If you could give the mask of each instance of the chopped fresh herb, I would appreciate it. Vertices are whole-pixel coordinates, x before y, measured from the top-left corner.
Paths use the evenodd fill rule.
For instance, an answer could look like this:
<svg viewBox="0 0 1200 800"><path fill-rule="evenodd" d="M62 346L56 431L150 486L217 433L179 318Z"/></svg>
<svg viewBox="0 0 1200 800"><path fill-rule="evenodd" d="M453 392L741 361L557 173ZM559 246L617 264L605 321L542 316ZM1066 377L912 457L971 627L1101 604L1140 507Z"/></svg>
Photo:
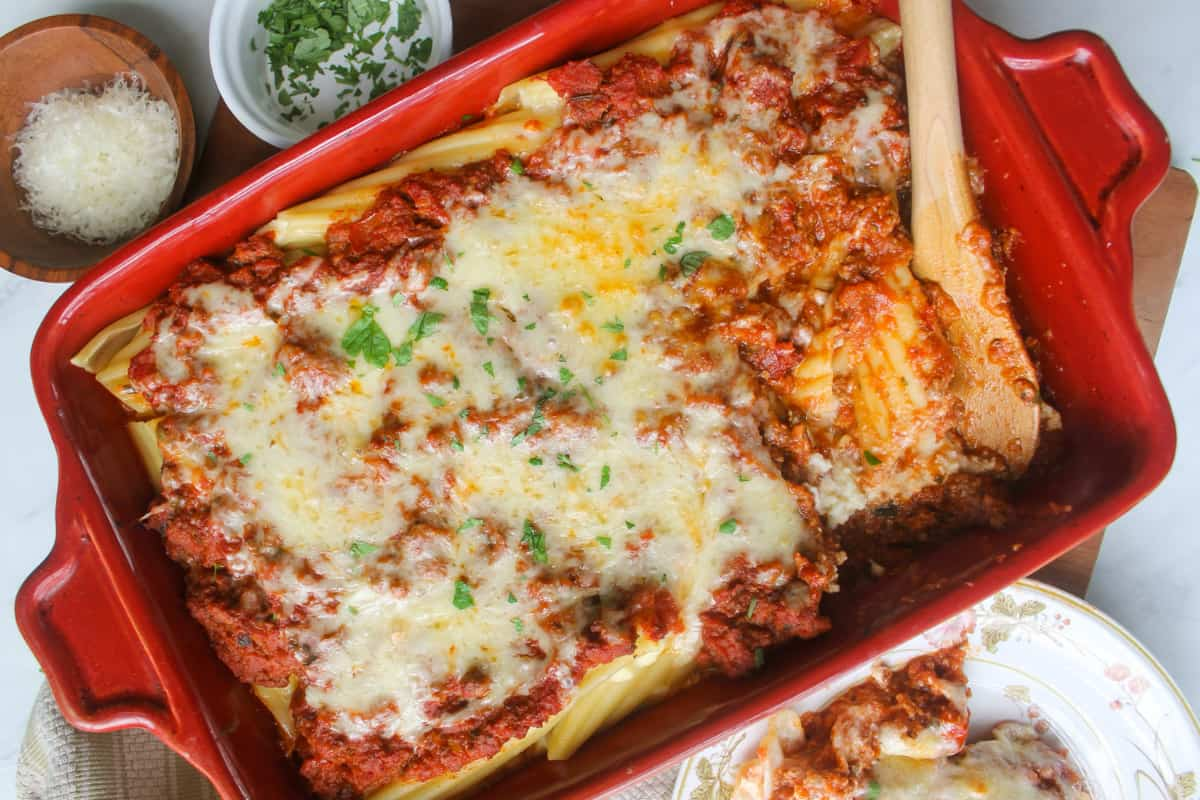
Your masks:
<svg viewBox="0 0 1200 800"><path fill-rule="evenodd" d="M494 378L495 374L493 363L489 359L489 361L483 363L482 367L486 373L490 376Z"/></svg>
<svg viewBox="0 0 1200 800"><path fill-rule="evenodd" d="M737 480L740 482L749 482L750 478L741 473L737 473Z"/></svg>
<svg viewBox="0 0 1200 800"><path fill-rule="evenodd" d="M206 453L206 462L211 466L215 466L218 460L216 454L211 450Z"/></svg>
<svg viewBox="0 0 1200 800"><path fill-rule="evenodd" d="M527 546L533 559L537 563L544 564L548 563L548 558L544 534L534 526L530 519L525 519L523 526L523 533L520 541Z"/></svg>
<svg viewBox="0 0 1200 800"><path fill-rule="evenodd" d="M618 317L614 317L613 319L602 324L602 328L611 332L620 333L624 331L624 326L622 321Z"/></svg>
<svg viewBox="0 0 1200 800"><path fill-rule="evenodd" d="M256 409L253 403L244 402L246 403L242 403L242 407L247 411L252 412Z"/></svg>
<svg viewBox="0 0 1200 800"><path fill-rule="evenodd" d="M603 376L596 376L594 379L594 383L597 385L603 385L604 381L604 380Z"/></svg>
<svg viewBox="0 0 1200 800"><path fill-rule="evenodd" d="M523 176L525 173L525 169L522 161L518 158L514 157L510 163L510 169L514 174Z"/></svg>
<svg viewBox="0 0 1200 800"><path fill-rule="evenodd" d="M352 605L351 604L348 608L349 612L353 615L357 615L359 612L358 608Z"/></svg>
<svg viewBox="0 0 1200 800"><path fill-rule="evenodd" d="M700 267L711 255L705 251L690 251L682 256L680 262L681 273L686 277L689 277L697 271Z"/></svg>
<svg viewBox="0 0 1200 800"><path fill-rule="evenodd" d="M378 550L378 547L367 542L359 540L356 540L351 543L350 548L351 555L355 558L360 558L375 552Z"/></svg>
<svg viewBox="0 0 1200 800"><path fill-rule="evenodd" d="M433 407L438 408L442 407L446 405L446 401L442 398L430 393L425 393L425 396L428 401Z"/></svg>
<svg viewBox="0 0 1200 800"><path fill-rule="evenodd" d="M442 276L435 276L430 280L429 285L432 288L442 291L448 291L448 283Z"/></svg>
<svg viewBox="0 0 1200 800"><path fill-rule="evenodd" d="M454 585L453 605L460 610L464 610L473 606L474 601L469 584L457 579Z"/></svg>
<svg viewBox="0 0 1200 800"><path fill-rule="evenodd" d="M754 597L750 601L745 617L748 620L752 619L758 604L758 598Z"/></svg>
<svg viewBox="0 0 1200 800"><path fill-rule="evenodd" d="M406 338L410 341L415 343L434 334L438 323L443 320L445 315L441 313L428 311L422 311L415 322L411 325L407 333Z"/></svg>
<svg viewBox="0 0 1200 800"><path fill-rule="evenodd" d="M631 521L626 520L624 524L625 524L626 528L631 530L635 528L635 524Z"/></svg>
<svg viewBox="0 0 1200 800"><path fill-rule="evenodd" d="M461 389L461 382L457 375L452 377L452 388L456 390Z"/></svg>
<svg viewBox="0 0 1200 800"><path fill-rule="evenodd" d="M341 343L343 350L351 356L361 355L369 363L379 368L386 367L392 348L391 343L383 329L373 317L378 310L375 306L368 304L362 307L359 318L352 324L343 337Z"/></svg>
<svg viewBox="0 0 1200 800"><path fill-rule="evenodd" d="M563 385L569 384L574 377L574 375L567 367L560 367L559 372L559 380Z"/></svg>
<svg viewBox="0 0 1200 800"><path fill-rule="evenodd" d="M490 347L493 343L494 341L494 337L489 336L485 338L486 345Z"/></svg>
<svg viewBox="0 0 1200 800"><path fill-rule="evenodd" d="M481 525L483 521L477 517L469 517L457 528L457 532L462 532Z"/></svg>
<svg viewBox="0 0 1200 800"><path fill-rule="evenodd" d="M879 782L875 780L871 780L868 785L867 791L864 797L864 800L878 800L881 793L881 786Z"/></svg>
<svg viewBox="0 0 1200 800"><path fill-rule="evenodd" d="M720 533L725 534L732 534L737 530L738 526L737 521L731 518L724 521L720 524L719 529Z"/></svg>
<svg viewBox="0 0 1200 800"><path fill-rule="evenodd" d="M244 466L248 464L251 461L252 455L251 453L245 453L239 458L239 462Z"/></svg>
<svg viewBox="0 0 1200 800"><path fill-rule="evenodd" d="M537 456L535 456L528 459L528 464L535 466L542 466L544 462L542 458Z"/></svg>
<svg viewBox="0 0 1200 800"><path fill-rule="evenodd" d="M464 448L462 442L457 438L453 438L450 443L450 448L457 452L463 452Z"/></svg>
<svg viewBox="0 0 1200 800"><path fill-rule="evenodd" d="M527 379L520 375L517 379L518 391L523 393L525 391L527 384Z"/></svg>
<svg viewBox="0 0 1200 800"><path fill-rule="evenodd" d="M538 399L529 425L523 430L514 436L511 442L513 446L519 444L527 438L536 434L544 428L545 424L545 418L543 408L544 404L555 394L555 390L549 390Z"/></svg>
<svg viewBox="0 0 1200 800"><path fill-rule="evenodd" d="M526 330L534 330L536 327L536 322L532 322L524 326L525 331Z"/></svg>
<svg viewBox="0 0 1200 800"><path fill-rule="evenodd" d="M397 366L404 366L410 363L413 357L413 343L407 340L399 346L393 349L392 354Z"/></svg>
<svg viewBox="0 0 1200 800"><path fill-rule="evenodd" d="M596 536L596 541L602 546L607 549L611 549L612 545L612 540L610 536Z"/></svg>
<svg viewBox="0 0 1200 800"><path fill-rule="evenodd" d="M601 474L599 488L602 489L606 488L611 479L611 471L609 465L604 465L601 470Z"/></svg>
<svg viewBox="0 0 1200 800"><path fill-rule="evenodd" d="M869 466L879 466L882 462L878 457L869 450L864 450L863 455L864 459Z"/></svg>
<svg viewBox="0 0 1200 800"><path fill-rule="evenodd" d="M558 466L573 472L579 472L579 467L573 463L569 454L561 453L556 458L556 462Z"/></svg>
<svg viewBox="0 0 1200 800"><path fill-rule="evenodd" d="M469 408L462 408L458 414L459 418L465 419L469 416L470 412Z"/></svg>
<svg viewBox="0 0 1200 800"><path fill-rule="evenodd" d="M631 265L632 261L631 257L626 257L623 267L624 269L628 269Z"/></svg>
<svg viewBox="0 0 1200 800"><path fill-rule="evenodd" d="M658 275L660 282L666 282L668 275L667 267L666 263L662 263L659 268Z"/></svg>
<svg viewBox="0 0 1200 800"><path fill-rule="evenodd" d="M524 625L521 619L514 617L511 621L517 633L521 633L524 629Z"/></svg>
<svg viewBox="0 0 1200 800"><path fill-rule="evenodd" d="M685 222L679 221L676 226L674 234L665 241L662 248L667 254L674 254L683 241L683 234L685 227Z"/></svg>
<svg viewBox="0 0 1200 800"><path fill-rule="evenodd" d="M392 296L391 301L394 307L399 308L407 303L407 298L402 292L398 292Z"/></svg>
<svg viewBox="0 0 1200 800"><path fill-rule="evenodd" d="M482 288L473 290L470 306L470 315L474 326L481 335L487 335L490 317L487 306L490 295L490 289Z"/></svg>
<svg viewBox="0 0 1200 800"><path fill-rule="evenodd" d="M507 597L507 602L510 604L515 604L518 602L518 598L509 590Z"/></svg>
<svg viewBox="0 0 1200 800"><path fill-rule="evenodd" d="M585 301L586 305L592 305L594 302L595 296L586 291L581 291L581 294Z"/></svg>
<svg viewBox="0 0 1200 800"><path fill-rule="evenodd" d="M628 357L627 350L623 347L611 353L609 357L611 360L618 361L626 361Z"/></svg>
<svg viewBox="0 0 1200 800"><path fill-rule="evenodd" d="M281 362L276 362L274 370L276 375L283 378L286 374L286 370L284 366Z"/></svg>
<svg viewBox="0 0 1200 800"><path fill-rule="evenodd" d="M761 669L765 663L765 651L761 648L756 648L754 651L754 664L756 669Z"/></svg>
<svg viewBox="0 0 1200 800"><path fill-rule="evenodd" d="M590 191L594 190L594 186L590 182L586 180L582 180L582 183L586 190Z"/></svg>
<svg viewBox="0 0 1200 800"><path fill-rule="evenodd" d="M727 214L721 214L708 223L707 228L713 238L719 241L727 240L733 235L736 229L736 224L733 219Z"/></svg>

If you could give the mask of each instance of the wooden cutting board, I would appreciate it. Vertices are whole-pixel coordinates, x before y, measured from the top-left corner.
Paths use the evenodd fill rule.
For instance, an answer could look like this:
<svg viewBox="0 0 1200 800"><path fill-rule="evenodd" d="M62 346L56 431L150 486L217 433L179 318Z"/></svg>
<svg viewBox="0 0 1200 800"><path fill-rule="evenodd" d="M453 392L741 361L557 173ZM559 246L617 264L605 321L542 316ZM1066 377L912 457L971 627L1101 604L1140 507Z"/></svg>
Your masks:
<svg viewBox="0 0 1200 800"><path fill-rule="evenodd" d="M1198 188L1188 172L1171 168L1162 184L1135 216L1132 234L1134 258L1134 304L1137 321L1151 354L1157 348L1196 204ZM278 151L254 136L239 123L223 102L219 102L210 126L207 141L184 200L188 201L208 192ZM461 50L550 4L544 0L452 0L455 51ZM1081 596L1085 595L1102 540L1102 531L1038 572L1035 577Z"/></svg>

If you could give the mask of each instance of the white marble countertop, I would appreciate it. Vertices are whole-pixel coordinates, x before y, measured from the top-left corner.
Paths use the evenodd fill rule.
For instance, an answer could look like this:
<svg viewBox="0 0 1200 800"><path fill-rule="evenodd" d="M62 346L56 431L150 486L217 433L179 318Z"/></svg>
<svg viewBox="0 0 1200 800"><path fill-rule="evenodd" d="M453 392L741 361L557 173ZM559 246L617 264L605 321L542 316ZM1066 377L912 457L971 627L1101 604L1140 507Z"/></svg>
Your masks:
<svg viewBox="0 0 1200 800"><path fill-rule="evenodd" d="M1200 225L1192 231L1156 361L1178 418L1179 446L1174 469L1161 488L1108 530L1088 597L1139 636L1172 673L1194 706L1200 706L1200 541L1192 502L1200 481L1200 352L1193 339L1200 327ZM9 387L0 397L4 466L0 497L0 606L10 610L0 615L0 797L12 796L17 752L31 702L42 679L38 666L18 633L11 607L21 581L49 551L54 535L55 456L33 396L27 359L33 335L45 312L66 287L30 282L0 271L0 377ZM1034 36L1065 28L1086 28L1109 40L1138 89L1166 124L1173 141L1175 165L1200 173L1200 87L1200 68L1190 55L1200 24L1200 4L1193 0L1054 0L967 0L975 9L1020 35ZM207 61L207 21L212 0L8 0L0 3L0 33L32 19L54 13L85 12L111 16L142 31L163 48L186 79L198 121L206 122L217 100Z"/></svg>

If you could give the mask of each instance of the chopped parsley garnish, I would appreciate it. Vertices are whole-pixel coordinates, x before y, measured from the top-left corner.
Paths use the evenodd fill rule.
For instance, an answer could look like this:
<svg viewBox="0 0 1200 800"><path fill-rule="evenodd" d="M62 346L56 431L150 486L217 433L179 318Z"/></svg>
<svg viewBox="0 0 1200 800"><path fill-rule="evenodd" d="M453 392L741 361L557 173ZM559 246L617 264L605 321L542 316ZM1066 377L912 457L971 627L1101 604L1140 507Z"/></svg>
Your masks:
<svg viewBox="0 0 1200 800"><path fill-rule="evenodd" d="M666 282L668 275L667 266L665 263L661 263L659 268L658 275L660 282Z"/></svg>
<svg viewBox="0 0 1200 800"><path fill-rule="evenodd" d="M573 463L569 454L561 453L556 458L556 462L558 466L573 472L579 472L579 467Z"/></svg>
<svg viewBox="0 0 1200 800"><path fill-rule="evenodd" d="M536 322L532 322L524 326L525 331L526 330L534 330L536 327Z"/></svg>
<svg viewBox="0 0 1200 800"><path fill-rule="evenodd" d="M457 390L461 388L461 382L457 375L452 377L452 389Z"/></svg>
<svg viewBox="0 0 1200 800"><path fill-rule="evenodd" d="M336 93L340 103L334 113L339 116L351 108L351 100L374 99L399 83L423 71L432 54L432 38L424 37L411 42L406 57L396 52L396 46L413 38L421 24L421 10L414 0L404 0L398 4L383 0L273 0L268 7L259 12L257 21L268 32L264 50L271 75L266 87L285 111L280 116L286 121L307 118L317 113L313 101L320 93L316 78L330 74L341 89ZM381 41L385 45L381 54L374 52ZM389 26L393 6L396 10L395 21ZM251 38L251 50L258 49L255 40ZM333 120L323 118L322 125Z"/></svg>
<svg viewBox="0 0 1200 800"><path fill-rule="evenodd" d="M391 301L394 307L399 308L407 303L407 297L402 292L398 292L392 296Z"/></svg>
<svg viewBox="0 0 1200 800"><path fill-rule="evenodd" d="M454 585L453 605L460 610L464 610L473 606L474 601L469 584L457 579Z"/></svg>
<svg viewBox="0 0 1200 800"><path fill-rule="evenodd" d="M720 534L732 534L738 529L738 522L731 518L722 522L719 527Z"/></svg>
<svg viewBox="0 0 1200 800"><path fill-rule="evenodd" d="M351 605L347 607L349 611L352 615L356 615L359 613L359 609L356 607L352 605Z"/></svg>
<svg viewBox="0 0 1200 800"><path fill-rule="evenodd" d="M598 544L602 546L607 549L611 549L612 545L612 541L611 537L602 535L595 537Z"/></svg>
<svg viewBox="0 0 1200 800"><path fill-rule="evenodd" d="M626 257L623 267L624 269L628 269L631 265L632 261L631 257Z"/></svg>
<svg viewBox="0 0 1200 800"><path fill-rule="evenodd" d="M483 363L482 367L486 373L490 376L494 378L495 374L493 363L490 361L488 361Z"/></svg>
<svg viewBox="0 0 1200 800"><path fill-rule="evenodd" d="M758 597L753 597L750 602L745 616L747 620L752 619L758 604Z"/></svg>
<svg viewBox="0 0 1200 800"><path fill-rule="evenodd" d="M518 392L525 392L527 384L527 379L520 375L517 379Z"/></svg>
<svg viewBox="0 0 1200 800"><path fill-rule="evenodd" d="M282 362L276 362L274 370L276 375L280 377L286 377L286 370Z"/></svg>
<svg viewBox="0 0 1200 800"><path fill-rule="evenodd" d="M567 367L560 367L559 372L559 380L563 385L569 384L574 377L574 375Z"/></svg>
<svg viewBox="0 0 1200 800"><path fill-rule="evenodd" d="M455 438L450 441L450 448L457 452L463 452L464 448L462 443L459 439Z"/></svg>
<svg viewBox="0 0 1200 800"><path fill-rule="evenodd" d="M548 558L544 534L534 526L530 519L525 519L523 526L523 533L520 541L527 546L533 559L537 563L544 564L548 563Z"/></svg>
<svg viewBox="0 0 1200 800"><path fill-rule="evenodd" d="M705 251L690 251L682 256L680 263L681 272L685 277L689 277L697 271L700 267L711 255Z"/></svg>
<svg viewBox="0 0 1200 800"><path fill-rule="evenodd" d="M617 316L612 319L602 324L602 328L611 332L620 333L624 331L624 326L622 321Z"/></svg>
<svg viewBox="0 0 1200 800"><path fill-rule="evenodd" d="M413 343L407 340L393 350L392 354L397 366L404 366L410 363L413 357Z"/></svg>
<svg viewBox="0 0 1200 800"><path fill-rule="evenodd" d="M429 393L425 393L425 396L432 407L439 408L446 405L446 400L436 395Z"/></svg>
<svg viewBox="0 0 1200 800"><path fill-rule="evenodd" d="M624 524L625 524L626 528L631 530L635 528L635 524L631 521L626 520Z"/></svg>
<svg viewBox="0 0 1200 800"><path fill-rule="evenodd" d="M378 550L378 547L367 542L359 540L354 540L350 546L350 553L355 558L360 558L375 552Z"/></svg>
<svg viewBox="0 0 1200 800"><path fill-rule="evenodd" d="M581 295L584 299L586 304L591 306L594 302L595 296L586 291L581 291Z"/></svg>
<svg viewBox="0 0 1200 800"><path fill-rule="evenodd" d="M457 532L462 532L478 526L482 524L483 520L477 517L469 517L457 528Z"/></svg>
<svg viewBox="0 0 1200 800"><path fill-rule="evenodd" d="M405 337L413 342L417 342L432 335L435 333L437 324L444 319L444 314L436 312L426 311L422 311L415 322L411 325Z"/></svg>
<svg viewBox="0 0 1200 800"><path fill-rule="evenodd" d="M521 633L524 629L524 625L521 619L514 617L511 621L517 633Z"/></svg>
<svg viewBox="0 0 1200 800"><path fill-rule="evenodd" d="M623 347L611 353L609 359L616 361L626 361L628 357L627 350Z"/></svg>
<svg viewBox="0 0 1200 800"><path fill-rule="evenodd" d="M448 283L442 276L435 276L430 280L429 285L432 288L442 291L448 291Z"/></svg>
<svg viewBox="0 0 1200 800"><path fill-rule="evenodd" d="M516 604L518 601L517 597L509 590L507 597L507 602L510 604Z"/></svg>
<svg viewBox="0 0 1200 800"><path fill-rule="evenodd" d="M708 223L707 228L713 239L720 241L729 239L734 233L736 229L736 224L732 217L727 214L721 214Z"/></svg>
<svg viewBox="0 0 1200 800"><path fill-rule="evenodd" d="M879 466L882 462L878 457L869 450L864 450L863 455L864 459L869 466Z"/></svg>
<svg viewBox="0 0 1200 800"><path fill-rule="evenodd" d="M518 158L514 157L510 163L510 169L514 174L523 176L525 173L524 163Z"/></svg>
<svg viewBox="0 0 1200 800"><path fill-rule="evenodd" d="M765 663L765 653L763 648L756 648L754 651L754 664L756 669L761 669Z"/></svg>
<svg viewBox="0 0 1200 800"><path fill-rule="evenodd" d="M248 464L251 461L252 455L251 453L245 453L239 458L239 462L244 466Z"/></svg>
<svg viewBox="0 0 1200 800"><path fill-rule="evenodd" d="M667 254L675 254L678 248L683 243L683 234L685 227L685 222L679 221L676 226L674 234L665 241L662 248Z"/></svg>
<svg viewBox="0 0 1200 800"><path fill-rule="evenodd" d="M491 289L481 288L473 290L470 306L470 316L474 326L481 335L487 335L490 317L487 307Z"/></svg>
<svg viewBox="0 0 1200 800"><path fill-rule="evenodd" d="M875 780L871 780L868 785L867 791L864 797L867 800L878 800L881 793L881 786L879 782Z"/></svg>
<svg viewBox="0 0 1200 800"><path fill-rule="evenodd" d="M537 456L535 456L528 459L528 464L535 466L542 466L544 462L542 458Z"/></svg>
<svg viewBox="0 0 1200 800"><path fill-rule="evenodd" d="M246 403L242 403L242 407L247 411L252 412L256 409L253 403L244 402Z"/></svg>
<svg viewBox="0 0 1200 800"><path fill-rule="evenodd" d="M749 482L751 479L743 474L738 472L737 477L738 482Z"/></svg>
<svg viewBox="0 0 1200 800"><path fill-rule="evenodd" d="M378 308L368 303L362 307L359 318L349 327L342 339L341 344L344 351L351 356L361 355L369 363L379 368L386 367L392 348L390 341L382 328L374 318Z"/></svg>
<svg viewBox="0 0 1200 800"><path fill-rule="evenodd" d="M601 470L600 483L599 485L600 489L604 489L610 483L611 477L611 471L609 465L603 465Z"/></svg>
<svg viewBox="0 0 1200 800"><path fill-rule="evenodd" d="M549 390L538 398L530 423L526 428L514 436L511 443L514 447L526 439L540 432L545 426L545 418L543 408L544 404L555 394L555 390Z"/></svg>

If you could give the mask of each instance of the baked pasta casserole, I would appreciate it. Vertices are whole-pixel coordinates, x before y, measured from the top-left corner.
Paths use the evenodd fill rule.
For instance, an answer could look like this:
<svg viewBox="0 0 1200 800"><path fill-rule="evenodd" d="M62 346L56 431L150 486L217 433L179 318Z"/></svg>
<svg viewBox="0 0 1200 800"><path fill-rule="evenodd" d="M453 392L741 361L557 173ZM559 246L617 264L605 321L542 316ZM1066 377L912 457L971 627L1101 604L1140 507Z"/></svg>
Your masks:
<svg viewBox="0 0 1200 800"><path fill-rule="evenodd" d="M302 773L321 798L433 798L460 792L526 750L565 759L594 731L709 671L737 677L762 665L772 644L822 634L821 595L836 590L845 532L990 521L998 512L992 487L1006 466L995 454L969 452L957 432L962 407L950 388L955 365L928 286L914 278L900 202L910 170L899 73L899 30L863 0L779 3L733 0L676 18L618 49L510 85L482 118L277 218L226 256L192 263L160 300L104 330L77 358L132 410L131 432L161 493L145 518L186 572L188 605L222 659L273 711Z"/></svg>

